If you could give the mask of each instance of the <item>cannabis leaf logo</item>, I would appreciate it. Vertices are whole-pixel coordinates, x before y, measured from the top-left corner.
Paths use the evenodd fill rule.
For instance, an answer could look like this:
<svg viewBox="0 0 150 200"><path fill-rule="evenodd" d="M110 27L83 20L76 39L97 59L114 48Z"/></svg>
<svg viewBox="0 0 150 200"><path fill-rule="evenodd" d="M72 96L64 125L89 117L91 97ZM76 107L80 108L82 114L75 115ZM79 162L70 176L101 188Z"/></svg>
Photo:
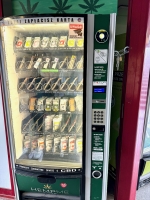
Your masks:
<svg viewBox="0 0 150 200"><path fill-rule="evenodd" d="M67 5L68 1L69 0L53 0L53 2L55 5L55 7L48 7L52 10L58 11L55 13L66 13L64 12L72 7L72 5Z"/></svg>
<svg viewBox="0 0 150 200"><path fill-rule="evenodd" d="M102 4L97 5L97 2L98 4L99 0L82 0L84 1L86 5L82 4L78 4L81 8L86 9L85 13L88 13L90 11L92 15L93 10L95 12L99 12L96 10L104 5L104 3Z"/></svg>
<svg viewBox="0 0 150 200"><path fill-rule="evenodd" d="M33 5L32 7L30 1L31 0L27 0L27 8L25 8L25 6L20 0L19 2L21 6L24 13L26 14L30 14L34 12L35 13L34 11L36 8L39 2L38 2L34 4ZM36 14L38 13L37 11Z"/></svg>
<svg viewBox="0 0 150 200"><path fill-rule="evenodd" d="M51 189L51 185L50 187L47 183L46 186L45 184L43 188L46 189Z"/></svg>

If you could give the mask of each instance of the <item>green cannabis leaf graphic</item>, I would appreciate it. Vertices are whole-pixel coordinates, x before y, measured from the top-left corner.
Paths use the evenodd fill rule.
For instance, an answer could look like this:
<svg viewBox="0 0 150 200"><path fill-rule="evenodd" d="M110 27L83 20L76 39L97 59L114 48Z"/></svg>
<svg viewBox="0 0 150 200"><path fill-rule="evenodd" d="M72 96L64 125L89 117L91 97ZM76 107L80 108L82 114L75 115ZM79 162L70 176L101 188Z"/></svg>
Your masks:
<svg viewBox="0 0 150 200"><path fill-rule="evenodd" d="M90 11L92 15L92 12L99 12L96 10L104 5L104 3L102 4L97 5L97 2L98 4L99 0L82 0L84 1L86 5L82 4L78 4L81 8L86 9L85 13L88 13Z"/></svg>
<svg viewBox="0 0 150 200"><path fill-rule="evenodd" d="M67 5L68 1L69 0L53 0L53 2L55 5L55 7L48 7L52 10L58 11L55 13L66 13L64 12L72 7L72 5Z"/></svg>
<svg viewBox="0 0 150 200"><path fill-rule="evenodd" d="M34 10L35 10L39 2L38 2L32 5L34 6L31 6L31 4L30 0L27 0L27 8L25 8L25 5L23 3L19 1L20 4L24 13L27 14L32 14L34 12L35 14ZM37 14L37 11L36 13Z"/></svg>

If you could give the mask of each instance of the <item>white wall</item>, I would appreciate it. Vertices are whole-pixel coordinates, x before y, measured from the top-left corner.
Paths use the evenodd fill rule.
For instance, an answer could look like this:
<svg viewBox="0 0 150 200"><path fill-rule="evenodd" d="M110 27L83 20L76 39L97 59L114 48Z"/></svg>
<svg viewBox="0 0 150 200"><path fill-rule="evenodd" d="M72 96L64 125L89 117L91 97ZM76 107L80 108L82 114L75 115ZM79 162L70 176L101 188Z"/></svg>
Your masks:
<svg viewBox="0 0 150 200"><path fill-rule="evenodd" d="M0 91L0 188L7 189L11 189L10 176L9 167L7 151L6 139L4 123L3 110L2 104L1 89Z"/></svg>

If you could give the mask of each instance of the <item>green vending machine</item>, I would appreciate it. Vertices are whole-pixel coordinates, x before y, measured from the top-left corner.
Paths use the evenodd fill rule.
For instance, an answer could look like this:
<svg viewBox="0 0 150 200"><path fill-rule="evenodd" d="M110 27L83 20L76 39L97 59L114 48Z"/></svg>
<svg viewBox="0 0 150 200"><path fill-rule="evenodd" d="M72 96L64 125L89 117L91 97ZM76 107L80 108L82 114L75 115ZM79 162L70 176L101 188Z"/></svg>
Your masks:
<svg viewBox="0 0 150 200"><path fill-rule="evenodd" d="M24 2L20 2L13 10L14 14L22 14L22 16L5 17L1 22L1 57L3 89L5 100L4 102L7 115L6 122L9 129L9 140L11 151L12 165L13 163L16 194L16 199L28 199L89 200L106 200L107 196L107 185L109 150L109 142L112 86L113 72L116 14L80 14L84 12L89 13L97 12L99 8L103 6L96 1L86 1L82 4L78 4L79 9L78 14L65 14L66 10L74 8L68 1L56 1L50 6L51 14L37 14L39 8L36 2L32 5L30 1L27 1L27 6ZM31 15L23 15L22 10L26 14L33 14ZM95 7L90 6L93 2ZM14 6L17 1L13 1ZM69 12L76 13L73 10Z"/></svg>

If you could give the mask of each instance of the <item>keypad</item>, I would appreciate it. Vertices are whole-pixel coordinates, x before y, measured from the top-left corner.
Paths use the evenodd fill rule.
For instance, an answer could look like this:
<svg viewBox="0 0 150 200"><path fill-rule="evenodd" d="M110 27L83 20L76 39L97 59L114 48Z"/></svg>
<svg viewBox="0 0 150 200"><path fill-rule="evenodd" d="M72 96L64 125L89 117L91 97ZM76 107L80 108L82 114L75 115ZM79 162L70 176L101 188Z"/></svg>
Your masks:
<svg viewBox="0 0 150 200"><path fill-rule="evenodd" d="M92 124L95 125L105 125L105 109L93 109L93 117Z"/></svg>

